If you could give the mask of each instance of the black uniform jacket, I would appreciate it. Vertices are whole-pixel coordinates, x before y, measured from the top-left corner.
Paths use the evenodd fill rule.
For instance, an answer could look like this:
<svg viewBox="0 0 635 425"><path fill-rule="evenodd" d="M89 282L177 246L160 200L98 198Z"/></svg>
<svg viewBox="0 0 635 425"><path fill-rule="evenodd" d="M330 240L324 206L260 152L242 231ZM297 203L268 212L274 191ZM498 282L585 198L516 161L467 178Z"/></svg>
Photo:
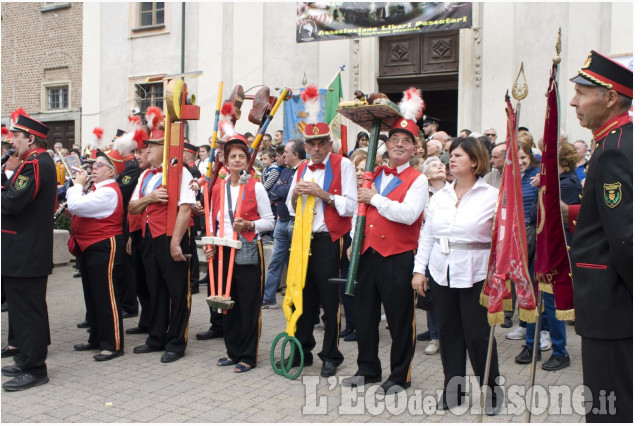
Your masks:
<svg viewBox="0 0 635 425"><path fill-rule="evenodd" d="M1 272L3 276L16 277L39 277L51 274L53 265L53 216L56 205L56 172L53 160L47 152L29 155L11 178L6 181L2 188L1 197L1 226L2 230L1 245Z"/></svg>
<svg viewBox="0 0 635 425"><path fill-rule="evenodd" d="M122 195L124 211L123 231L126 236L128 233L127 213L130 200L136 186L142 170L140 168L136 159L134 159L126 162L124 170L117 176L117 182Z"/></svg>
<svg viewBox="0 0 635 425"><path fill-rule="evenodd" d="M633 126L631 122L610 129L604 134L597 134L596 148L590 160L581 204L573 237L570 253L574 291L576 333L586 338L609 339L632 338L633 332L633 263Z"/></svg>

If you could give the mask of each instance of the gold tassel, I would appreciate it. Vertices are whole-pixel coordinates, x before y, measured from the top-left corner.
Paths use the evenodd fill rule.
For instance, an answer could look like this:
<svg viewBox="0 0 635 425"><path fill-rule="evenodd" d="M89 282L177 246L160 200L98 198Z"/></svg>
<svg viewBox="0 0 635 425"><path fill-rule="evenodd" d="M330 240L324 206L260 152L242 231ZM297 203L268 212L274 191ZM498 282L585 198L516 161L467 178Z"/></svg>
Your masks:
<svg viewBox="0 0 635 425"><path fill-rule="evenodd" d="M513 307L512 300L511 298L509 299L504 299L502 300L503 308L504 311L513 311Z"/></svg>
<svg viewBox="0 0 635 425"><path fill-rule="evenodd" d="M575 320L575 312L574 308L569 310L556 310L556 317L557 319L562 321L569 320Z"/></svg>
<svg viewBox="0 0 635 425"><path fill-rule="evenodd" d="M539 282L539 290L550 294L553 294L553 286L550 284L543 282Z"/></svg>
<svg viewBox="0 0 635 425"><path fill-rule="evenodd" d="M531 310L527 310L519 307L519 319L529 323L535 323L537 318L536 309Z"/></svg>
<svg viewBox="0 0 635 425"><path fill-rule="evenodd" d="M489 302L489 296L481 292L480 295L480 303L483 307L488 308Z"/></svg>
<svg viewBox="0 0 635 425"><path fill-rule="evenodd" d="M499 325L504 323L504 314L501 310L500 312L492 313L488 313L488 321L490 326L492 326Z"/></svg>
<svg viewBox="0 0 635 425"><path fill-rule="evenodd" d="M511 286L511 280L507 279L506 281L505 279L505 284L507 289L510 294L511 294L512 291Z"/></svg>

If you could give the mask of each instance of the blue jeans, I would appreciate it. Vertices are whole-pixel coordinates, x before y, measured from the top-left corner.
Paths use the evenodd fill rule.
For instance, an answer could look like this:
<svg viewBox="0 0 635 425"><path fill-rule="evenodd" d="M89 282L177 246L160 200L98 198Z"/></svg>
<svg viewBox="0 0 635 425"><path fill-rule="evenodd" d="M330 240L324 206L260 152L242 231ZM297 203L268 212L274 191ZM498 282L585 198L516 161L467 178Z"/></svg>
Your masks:
<svg viewBox="0 0 635 425"><path fill-rule="evenodd" d="M426 311L427 319L428 330L430 333L430 338L433 340L439 340L439 331L437 321L433 310L428 310Z"/></svg>
<svg viewBox="0 0 635 425"><path fill-rule="evenodd" d="M293 226L294 220L284 221L277 220L273 233L274 244L267 271L263 301L264 304L272 304L276 303L276 293L280 285L281 274L284 266L288 264L289 256L289 249L291 245L293 230Z"/></svg>
<svg viewBox="0 0 635 425"><path fill-rule="evenodd" d="M554 295L549 293L543 292L544 311L542 315L542 321L545 322L550 333L553 350L553 355L558 356L565 356L568 354L566 350L566 337L565 322L557 319L555 315L555 302ZM535 328L535 323L527 323L526 344L528 348L533 349Z"/></svg>

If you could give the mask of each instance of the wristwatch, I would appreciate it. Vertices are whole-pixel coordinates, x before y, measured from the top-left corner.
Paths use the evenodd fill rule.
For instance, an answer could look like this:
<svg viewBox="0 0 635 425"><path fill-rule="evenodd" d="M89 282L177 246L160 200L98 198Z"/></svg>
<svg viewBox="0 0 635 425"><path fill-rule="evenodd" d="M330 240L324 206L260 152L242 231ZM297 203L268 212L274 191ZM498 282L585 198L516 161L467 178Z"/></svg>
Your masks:
<svg viewBox="0 0 635 425"><path fill-rule="evenodd" d="M328 200L329 198L329 203L330 205L334 205L335 199L335 195L331 194L330 193Z"/></svg>

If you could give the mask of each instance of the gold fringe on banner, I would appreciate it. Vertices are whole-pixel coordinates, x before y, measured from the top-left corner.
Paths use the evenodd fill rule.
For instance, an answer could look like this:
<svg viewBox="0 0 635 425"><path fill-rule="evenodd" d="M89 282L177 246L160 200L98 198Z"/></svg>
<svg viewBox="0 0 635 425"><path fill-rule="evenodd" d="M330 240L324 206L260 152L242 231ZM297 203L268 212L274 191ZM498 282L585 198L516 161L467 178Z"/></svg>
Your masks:
<svg viewBox="0 0 635 425"><path fill-rule="evenodd" d="M513 307L512 300L511 298L509 299L504 299L502 300L503 308L504 311L513 311Z"/></svg>
<svg viewBox="0 0 635 425"><path fill-rule="evenodd" d="M528 310L520 308L519 309L519 319L529 323L535 323L537 318L536 309Z"/></svg>
<svg viewBox="0 0 635 425"><path fill-rule="evenodd" d="M575 312L574 308L569 310L556 310L556 318L561 321L570 320L575 320Z"/></svg>
<svg viewBox="0 0 635 425"><path fill-rule="evenodd" d="M501 310L501 312L492 313L488 313L488 321L490 326L492 326L499 325L504 323L504 314Z"/></svg>
<svg viewBox="0 0 635 425"><path fill-rule="evenodd" d="M480 303L483 307L488 308L489 304L489 296L482 292L480 294Z"/></svg>
<svg viewBox="0 0 635 425"><path fill-rule="evenodd" d="M553 294L553 287L551 284L543 282L539 282L539 290L550 294Z"/></svg>

